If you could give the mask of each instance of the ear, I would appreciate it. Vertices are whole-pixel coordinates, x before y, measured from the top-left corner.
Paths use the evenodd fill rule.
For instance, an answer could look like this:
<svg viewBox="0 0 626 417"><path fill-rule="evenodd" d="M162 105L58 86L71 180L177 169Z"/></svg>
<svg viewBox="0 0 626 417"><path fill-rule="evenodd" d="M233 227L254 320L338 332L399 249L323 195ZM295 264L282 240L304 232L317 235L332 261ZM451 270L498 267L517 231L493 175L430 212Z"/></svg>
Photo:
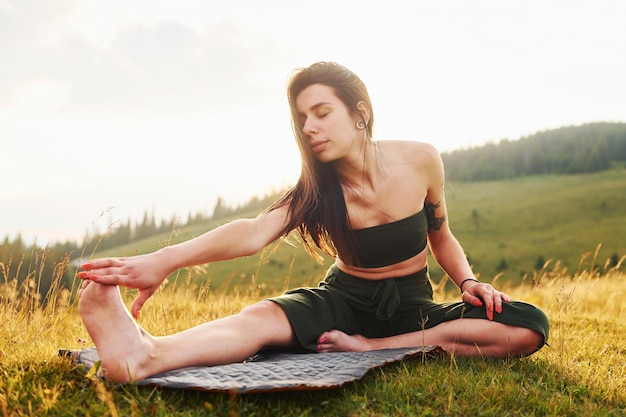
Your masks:
<svg viewBox="0 0 626 417"><path fill-rule="evenodd" d="M369 108L367 106L364 101L359 101L356 107L361 117L362 117L366 124L369 124L370 114Z"/></svg>

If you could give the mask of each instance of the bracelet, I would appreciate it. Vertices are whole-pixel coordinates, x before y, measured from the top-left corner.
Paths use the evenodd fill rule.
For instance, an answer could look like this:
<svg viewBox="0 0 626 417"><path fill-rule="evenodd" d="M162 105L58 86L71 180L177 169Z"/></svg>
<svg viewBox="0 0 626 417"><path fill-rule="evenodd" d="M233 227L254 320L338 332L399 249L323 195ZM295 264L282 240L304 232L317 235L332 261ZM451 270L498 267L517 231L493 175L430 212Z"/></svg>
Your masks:
<svg viewBox="0 0 626 417"><path fill-rule="evenodd" d="M462 288L464 283L466 283L468 281L474 281L478 283L479 281L477 279L473 278L469 278L464 280L459 284L460 291L461 290L463 293L463 289Z"/></svg>

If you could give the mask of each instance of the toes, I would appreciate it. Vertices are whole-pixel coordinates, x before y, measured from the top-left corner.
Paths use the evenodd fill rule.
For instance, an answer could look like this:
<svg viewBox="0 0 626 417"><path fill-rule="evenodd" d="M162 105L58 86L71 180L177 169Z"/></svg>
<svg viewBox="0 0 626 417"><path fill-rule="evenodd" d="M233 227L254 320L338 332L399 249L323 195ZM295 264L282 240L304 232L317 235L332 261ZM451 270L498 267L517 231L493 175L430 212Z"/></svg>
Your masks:
<svg viewBox="0 0 626 417"><path fill-rule="evenodd" d="M331 349L332 344L318 344L317 347L317 351L321 353L324 352L329 352Z"/></svg>

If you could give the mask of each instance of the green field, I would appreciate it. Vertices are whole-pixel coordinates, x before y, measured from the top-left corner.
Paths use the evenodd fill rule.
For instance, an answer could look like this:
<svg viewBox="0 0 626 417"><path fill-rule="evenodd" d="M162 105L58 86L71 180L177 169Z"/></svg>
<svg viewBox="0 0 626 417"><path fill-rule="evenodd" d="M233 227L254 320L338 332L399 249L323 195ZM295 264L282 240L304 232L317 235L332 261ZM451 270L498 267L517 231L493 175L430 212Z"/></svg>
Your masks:
<svg viewBox="0 0 626 417"><path fill-rule="evenodd" d="M539 259L559 261L571 272L577 272L583 254L596 252L597 245L601 245L597 258L601 263L614 255L618 258L626 254L626 223L625 219L626 197L626 169L617 169L606 172L582 175L522 177L514 180L474 183L448 184L447 197L452 229L463 245L476 271L485 279L492 278L498 271L503 273L502 279L518 282L524 274L532 275ZM507 267L501 270L497 268L504 263Z"/></svg>
<svg viewBox="0 0 626 417"><path fill-rule="evenodd" d="M449 183L446 189L449 217L453 232L462 244L477 275L487 282L500 274L499 281L518 283L525 279L532 279L534 271L540 270L545 262L549 262L548 269L567 268L566 272L575 273L580 268L588 268L594 261L601 270L608 259L617 260L626 254L626 222L623 217L626 204L626 169L620 168L609 171L583 175L522 177L517 179L491 182ZM310 258L299 244L294 246L282 243L272 256L262 261L260 255L217 263L179 273L178 278L195 280L214 289L236 288L261 294L279 291L287 287L314 284L319 281L330 264L330 258L321 266ZM166 235L159 235L99 253L93 256L118 256L153 251L170 238ZM229 219L178 229L171 242L177 242L197 236ZM436 283L442 278L443 273L431 258L431 276ZM257 213L243 213L240 217L253 216Z"/></svg>

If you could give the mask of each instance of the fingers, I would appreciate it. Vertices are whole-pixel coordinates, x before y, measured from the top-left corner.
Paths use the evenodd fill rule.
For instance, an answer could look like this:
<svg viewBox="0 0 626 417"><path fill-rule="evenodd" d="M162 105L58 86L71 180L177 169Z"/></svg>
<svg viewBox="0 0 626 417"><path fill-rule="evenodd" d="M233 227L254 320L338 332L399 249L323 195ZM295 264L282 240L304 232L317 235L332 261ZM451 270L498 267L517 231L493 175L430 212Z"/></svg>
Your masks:
<svg viewBox="0 0 626 417"><path fill-rule="evenodd" d="M116 273L112 273L105 269L106 270L82 271L77 273L77 277L86 280L94 281L104 285L119 285L128 286L129 279L125 276L121 274Z"/></svg>
<svg viewBox="0 0 626 417"><path fill-rule="evenodd" d="M78 277L84 280L97 280L98 276L94 274L89 274L91 273L84 271L82 271L77 273L77 277Z"/></svg>
<svg viewBox="0 0 626 417"><path fill-rule="evenodd" d="M122 265L125 258L99 258L101 259L96 259L88 261L81 265L81 269L85 271L90 271L90 270L106 268L111 267L118 267Z"/></svg>
<svg viewBox="0 0 626 417"><path fill-rule="evenodd" d="M490 321L494 319L494 312L498 314L502 312L502 302L510 302L509 296L501 292L494 289L491 285L482 283L474 286L467 290L463 295L463 300L472 305L478 307L484 305L487 317Z"/></svg>
<svg viewBox="0 0 626 417"><path fill-rule="evenodd" d="M125 264L125 258L104 258L89 261L80 267L84 270L77 273L77 277L81 279L95 281L101 284L108 285L125 285L129 279L123 272L123 268Z"/></svg>
<svg viewBox="0 0 626 417"><path fill-rule="evenodd" d="M140 291L133 301L131 307L131 313L133 317L137 320L139 316L141 308L142 308L144 304L152 294L152 292L148 291Z"/></svg>
<svg viewBox="0 0 626 417"><path fill-rule="evenodd" d="M466 291L467 292L464 292L462 297L463 301L472 305L478 307L483 305L482 299L478 297L474 295L473 295Z"/></svg>
<svg viewBox="0 0 626 417"><path fill-rule="evenodd" d="M484 298L485 309L486 307L486 313L489 320L493 320L494 310L494 304L495 306L493 293L488 295Z"/></svg>

